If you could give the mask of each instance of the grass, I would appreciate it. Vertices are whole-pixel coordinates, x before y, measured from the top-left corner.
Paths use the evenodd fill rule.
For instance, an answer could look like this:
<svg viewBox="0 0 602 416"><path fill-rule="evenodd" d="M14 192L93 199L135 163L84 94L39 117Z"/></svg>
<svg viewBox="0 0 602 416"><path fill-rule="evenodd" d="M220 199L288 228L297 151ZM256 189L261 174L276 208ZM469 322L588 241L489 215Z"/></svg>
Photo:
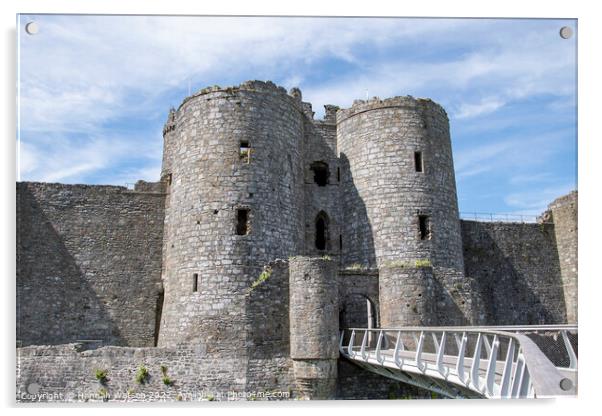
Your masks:
<svg viewBox="0 0 602 416"><path fill-rule="evenodd" d="M161 365L160 368L162 375L162 380L163 384L169 386L173 385L173 381L167 374L167 370L168 370L167 366L163 365Z"/></svg>
<svg viewBox="0 0 602 416"><path fill-rule="evenodd" d="M361 264L359 263L354 263L352 264L346 268L346 270L353 271L362 271L367 269Z"/></svg>
<svg viewBox="0 0 602 416"><path fill-rule="evenodd" d="M140 384L144 384L148 381L149 375L148 371L146 367L142 365L142 366L139 367L137 372L135 378L136 383Z"/></svg>
<svg viewBox="0 0 602 416"><path fill-rule="evenodd" d="M393 260L389 261L384 264L385 267L400 268L428 268L432 267L432 263L431 263L430 259L417 259L413 263L412 261L398 260Z"/></svg>
<svg viewBox="0 0 602 416"><path fill-rule="evenodd" d="M432 264L430 260L428 259L417 259L415 262L415 267L418 268L427 268L432 267Z"/></svg>
<svg viewBox="0 0 602 416"><path fill-rule="evenodd" d="M403 268L410 267L410 263L406 262L408 261L400 260L391 260L393 261L386 262L385 266L388 267L396 267Z"/></svg>
<svg viewBox="0 0 602 416"><path fill-rule="evenodd" d="M104 369L96 369L95 372L95 377L101 384L105 384L108 380L107 375L108 375L108 371Z"/></svg>
<svg viewBox="0 0 602 416"><path fill-rule="evenodd" d="M251 286L251 290L253 290L259 286L264 282L269 279L272 273L272 269L270 267L266 267L264 270L257 279L253 282Z"/></svg>

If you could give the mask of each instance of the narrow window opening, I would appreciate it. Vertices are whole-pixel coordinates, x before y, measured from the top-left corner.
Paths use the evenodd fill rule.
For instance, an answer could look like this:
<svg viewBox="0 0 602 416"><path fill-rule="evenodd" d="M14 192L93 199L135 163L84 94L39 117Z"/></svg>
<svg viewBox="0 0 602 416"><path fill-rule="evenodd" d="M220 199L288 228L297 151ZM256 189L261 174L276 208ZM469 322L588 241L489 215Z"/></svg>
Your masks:
<svg viewBox="0 0 602 416"><path fill-rule="evenodd" d="M167 182L168 186L171 186L172 184L172 173L169 173L167 177Z"/></svg>
<svg viewBox="0 0 602 416"><path fill-rule="evenodd" d="M317 222L316 223L316 248L319 250L325 250L325 223L323 218L318 218Z"/></svg>
<svg viewBox="0 0 602 416"><path fill-rule="evenodd" d="M423 163L422 152L418 151L414 153L415 168L416 172L423 172Z"/></svg>
<svg viewBox="0 0 602 416"><path fill-rule="evenodd" d="M249 230L248 229L248 216L249 210L247 209L237 209L237 219L236 234L239 235L247 235Z"/></svg>
<svg viewBox="0 0 602 416"><path fill-rule="evenodd" d="M419 231L420 239L423 240L427 240L431 238L431 230L430 219L428 216L424 215L420 215L418 216L419 222Z"/></svg>
<svg viewBox="0 0 602 416"><path fill-rule="evenodd" d="M250 159L250 149L249 142L247 141L241 141L240 144L239 153L239 157L242 163L249 163Z"/></svg>
<svg viewBox="0 0 602 416"><path fill-rule="evenodd" d="M339 237L339 249L342 250L343 246L342 234L340 234Z"/></svg>
<svg viewBox="0 0 602 416"><path fill-rule="evenodd" d="M192 290L194 293L198 292L198 274L196 273L193 274L192 285Z"/></svg>
<svg viewBox="0 0 602 416"><path fill-rule="evenodd" d="M328 179L330 174L328 164L324 162L315 162L310 165L310 169L314 172L314 182L319 186L326 186L328 183Z"/></svg>
<svg viewBox="0 0 602 416"><path fill-rule="evenodd" d="M159 335L161 324L162 314L164 299L164 291L162 290L158 294L156 302L155 319L154 342L155 347L158 345Z"/></svg>
<svg viewBox="0 0 602 416"><path fill-rule="evenodd" d="M328 215L322 211L317 215L315 224L316 228L315 243L316 249L322 251L327 249L329 240L328 233Z"/></svg>
<svg viewBox="0 0 602 416"><path fill-rule="evenodd" d="M337 167L337 182L340 182L340 167Z"/></svg>

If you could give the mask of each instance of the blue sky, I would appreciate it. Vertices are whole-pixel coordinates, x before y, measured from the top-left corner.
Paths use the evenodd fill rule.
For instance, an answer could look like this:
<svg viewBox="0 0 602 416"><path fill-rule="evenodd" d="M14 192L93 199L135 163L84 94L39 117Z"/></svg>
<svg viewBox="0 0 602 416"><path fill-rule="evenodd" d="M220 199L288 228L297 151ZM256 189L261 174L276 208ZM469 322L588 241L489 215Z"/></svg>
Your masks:
<svg viewBox="0 0 602 416"><path fill-rule="evenodd" d="M576 35L566 41L559 36L561 26L571 26L576 33L576 20L482 19L269 18L21 15L19 26L19 113L18 179L29 181L123 185L141 179L156 181L160 171L163 125L170 107L177 107L189 93L209 85L233 86L250 79L271 80L286 88L301 87L304 100L312 103L317 117L323 116L323 104L350 106L354 99L403 95L431 98L444 106L449 114L460 212L540 213L551 200L576 188L577 131L576 108ZM25 34L24 25L33 19L39 26L39 32L32 36Z"/></svg>

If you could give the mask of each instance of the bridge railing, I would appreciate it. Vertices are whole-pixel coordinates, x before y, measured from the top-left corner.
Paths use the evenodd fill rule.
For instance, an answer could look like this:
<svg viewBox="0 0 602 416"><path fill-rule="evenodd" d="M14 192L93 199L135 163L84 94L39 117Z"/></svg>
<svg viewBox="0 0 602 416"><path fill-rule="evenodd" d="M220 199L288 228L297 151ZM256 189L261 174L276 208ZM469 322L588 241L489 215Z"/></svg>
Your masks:
<svg viewBox="0 0 602 416"><path fill-rule="evenodd" d="M499 213L477 212L469 212L463 211L459 213L460 219L483 222L498 222L521 223L552 223L551 220L540 215L513 213Z"/></svg>
<svg viewBox="0 0 602 416"><path fill-rule="evenodd" d="M576 394L576 377L571 378L567 372L577 371L577 357L574 343L570 341L569 334L577 334L577 326L555 325L553 326L507 327L423 327L380 329L352 328L341 332L340 343L340 353L353 360L403 371L448 382L484 397L508 398L529 397L546 397L571 394ZM566 367L562 373L530 337L555 334L552 338L563 346L568 358Z"/></svg>

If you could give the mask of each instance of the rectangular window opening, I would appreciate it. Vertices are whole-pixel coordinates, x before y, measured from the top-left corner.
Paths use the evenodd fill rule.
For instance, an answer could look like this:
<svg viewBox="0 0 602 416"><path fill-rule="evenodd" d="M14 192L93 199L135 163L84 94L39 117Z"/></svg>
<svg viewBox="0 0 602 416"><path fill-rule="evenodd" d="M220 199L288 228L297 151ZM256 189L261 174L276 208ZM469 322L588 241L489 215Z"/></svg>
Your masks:
<svg viewBox="0 0 602 416"><path fill-rule="evenodd" d="M415 168L416 172L423 172L423 165L422 152L418 151L417 150L414 154Z"/></svg>
<svg viewBox="0 0 602 416"><path fill-rule="evenodd" d="M340 182L340 167L337 167L337 181Z"/></svg>
<svg viewBox="0 0 602 416"><path fill-rule="evenodd" d="M431 229L430 220L429 216L424 215L420 215L418 216L419 222L419 229L420 239L423 240L429 240L431 237Z"/></svg>
<svg viewBox="0 0 602 416"><path fill-rule="evenodd" d="M198 292L198 274L196 273L193 274L192 285L192 290L194 293Z"/></svg>
<svg viewBox="0 0 602 416"><path fill-rule="evenodd" d="M237 219L236 234L239 235L247 235L249 231L248 222L248 216L249 210L247 209L237 209Z"/></svg>
<svg viewBox="0 0 602 416"><path fill-rule="evenodd" d="M240 144L239 152L239 156L240 160L244 163L249 163L250 159L250 149L249 142L247 141L241 141Z"/></svg>
<svg viewBox="0 0 602 416"><path fill-rule="evenodd" d="M342 250L343 244L342 234L340 234L339 237L339 249Z"/></svg>
<svg viewBox="0 0 602 416"><path fill-rule="evenodd" d="M167 183L170 187L172 184L172 173L169 173L167 179Z"/></svg>

